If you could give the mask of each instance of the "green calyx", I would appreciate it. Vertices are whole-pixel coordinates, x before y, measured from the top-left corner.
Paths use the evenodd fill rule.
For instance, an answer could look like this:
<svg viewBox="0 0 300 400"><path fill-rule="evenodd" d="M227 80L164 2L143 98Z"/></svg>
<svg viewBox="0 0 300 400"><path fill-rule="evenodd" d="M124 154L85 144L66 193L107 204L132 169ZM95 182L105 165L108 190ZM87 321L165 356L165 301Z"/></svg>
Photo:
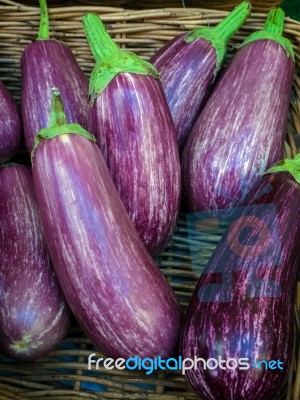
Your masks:
<svg viewBox="0 0 300 400"><path fill-rule="evenodd" d="M159 74L153 65L131 52L127 51L121 51L107 32L100 18L95 13L86 13L83 18L83 24L86 37L94 57L96 61L96 65L93 70L90 78L89 93L91 103L92 105L95 100L105 89L114 77L120 73L129 73L152 76L157 79L159 78Z"/></svg>
<svg viewBox="0 0 300 400"><path fill-rule="evenodd" d="M225 18L216 26L213 28L198 28L190 32L185 39L185 42L188 43L201 38L211 43L216 51L216 59L217 57L215 76L222 64L225 58L226 54L226 49L228 40L232 37L235 32L241 27L251 13L251 5L248 1L244 1L238 6Z"/></svg>
<svg viewBox="0 0 300 400"><path fill-rule="evenodd" d="M36 136L34 142L34 147L31 154L31 159L33 160L36 149L41 142L51 139L57 136L68 134L75 134L83 136L92 141L96 143L96 138L88 132L78 124L69 124L67 123L62 100L59 90L54 87L51 91L52 98L51 101L50 127L41 129Z"/></svg>
<svg viewBox="0 0 300 400"><path fill-rule="evenodd" d="M274 173L282 172L286 172L290 173L298 184L300 184L300 154L299 154L293 159L285 159L279 162L265 172L263 175Z"/></svg>
<svg viewBox="0 0 300 400"><path fill-rule="evenodd" d="M49 38L49 25L48 10L46 0L39 0L41 16L40 14L40 23L39 32L37 40L48 40Z"/></svg>
<svg viewBox="0 0 300 400"><path fill-rule="evenodd" d="M280 8L274 8L269 11L267 19L264 26L263 30L256 32L252 34L242 43L241 47L247 44L260 40L272 40L280 44L285 50L288 57L291 56L294 62L295 60L295 56L293 48L291 42L286 38L282 36L283 29L284 23L284 15L285 17L284 11Z"/></svg>

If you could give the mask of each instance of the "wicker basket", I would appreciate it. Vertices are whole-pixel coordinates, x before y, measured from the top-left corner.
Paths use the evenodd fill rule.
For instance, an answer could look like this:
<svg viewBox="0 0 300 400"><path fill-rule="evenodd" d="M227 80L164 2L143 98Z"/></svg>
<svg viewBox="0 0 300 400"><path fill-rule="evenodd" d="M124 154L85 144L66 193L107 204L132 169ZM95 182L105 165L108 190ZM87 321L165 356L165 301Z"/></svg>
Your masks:
<svg viewBox="0 0 300 400"><path fill-rule="evenodd" d="M67 5L94 5L124 7L127 9L146 9L171 7L186 8L191 8L196 7L206 9L213 9L230 11L242 1L238 0L167 0L65 0L63 3L58 0L48 0L49 5L61 6L62 4ZM248 0L251 2L253 10L257 12L261 12L268 11L270 8L278 6L282 3L282 0ZM37 4L35 0L27 0L22 2L31 5Z"/></svg>
<svg viewBox="0 0 300 400"><path fill-rule="evenodd" d="M87 372L87 357L93 351L93 347L75 323L68 336L60 346L45 358L33 363L18 363L4 358L0 359L0 399L51 399L56 400L81 398L90 399L167 400L191 400L197 398L188 387L184 378L179 371L160 372L147 376L142 372L101 370L92 374ZM89 74L93 65L93 60L82 30L81 17L85 9L99 13L106 24L109 31L121 47L129 49L146 58L150 57L154 52L175 35L200 25L204 26L216 24L227 14L223 11L196 9L160 9L133 11L112 7L80 6L54 8L50 10L52 36L67 42L71 47L84 71ZM0 77L12 92L18 102L20 102L20 72L19 61L24 47L36 37L39 21L39 9L15 3L9 0L0 0ZM181 215L173 240L157 260L163 272L176 292L184 308L188 303L201 271L192 267L191 246L199 241L196 233L189 241L185 217ZM286 150L289 155L295 155L297 151L297 143L300 143L300 80L299 76L300 64L300 23L286 18L285 33L293 42L296 53L297 73L294 84L294 94L290 109ZM300 320L298 311L295 311L295 322L297 335L294 353L294 363L291 369L287 386L274 400L281 399L300 400L300 353L299 348ZM232 40L231 45L239 43L254 30L262 27L266 14L253 14L247 23ZM204 244L199 266L203 266L213 250L215 241ZM297 304L300 310L300 287L298 285Z"/></svg>

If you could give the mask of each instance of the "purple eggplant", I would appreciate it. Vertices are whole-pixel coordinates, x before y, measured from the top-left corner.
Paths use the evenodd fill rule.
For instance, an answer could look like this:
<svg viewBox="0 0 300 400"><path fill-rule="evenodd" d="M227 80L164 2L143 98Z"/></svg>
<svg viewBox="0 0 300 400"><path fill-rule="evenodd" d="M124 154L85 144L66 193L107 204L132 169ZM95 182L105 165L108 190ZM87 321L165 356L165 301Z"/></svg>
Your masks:
<svg viewBox="0 0 300 400"><path fill-rule="evenodd" d="M125 357L138 356L143 357L168 356L176 351L181 322L181 311L172 289L144 247L122 203L98 146L94 143L95 138L78 125L65 125L61 101L58 90L53 90L52 128L40 131L33 159L33 172L35 188L47 241L57 276L66 298L76 318L86 334L103 353L113 357Z"/></svg>
<svg viewBox="0 0 300 400"><path fill-rule="evenodd" d="M295 290L300 263L299 239L300 235L300 156L293 160L288 160L281 166L272 168L268 174L260 178L246 198L244 207L235 208L233 221L218 245L198 283L189 306L181 338L182 356L193 358L197 356L209 361L212 368L205 368L201 360L197 369L187 370L187 380L203 400L272 400L286 382L289 369L292 368L293 332L293 318Z"/></svg>
<svg viewBox="0 0 300 400"><path fill-rule="evenodd" d="M17 107L12 97L2 82L0 80L0 113L1 117L0 122L0 163L4 163L13 157L18 151L21 143L22 127L19 113L18 112Z"/></svg>
<svg viewBox="0 0 300 400"><path fill-rule="evenodd" d="M56 347L66 334L69 326L70 314L54 273L48 252L33 187L31 168L20 165L8 165L0 166L0 218L1 222L0 239L1 262L0 268L0 350L5 354L19 360L32 360L43 356Z"/></svg>
<svg viewBox="0 0 300 400"><path fill-rule="evenodd" d="M180 204L180 196L181 184L179 156L176 141L174 124L156 71L153 66L132 53L121 51L109 36L97 15L91 13L84 15L84 24L86 35L97 63L92 73L90 85L90 95L92 106L89 117L90 130L96 137L120 196L133 223L148 251L153 255L161 251L170 239L175 228Z"/></svg>
<svg viewBox="0 0 300 400"><path fill-rule="evenodd" d="M40 0L41 14L41 19L38 39L26 47L21 59L22 85L22 112L25 141L28 152L32 152L35 135L43 128L49 126L49 115L51 104L51 87L58 87L61 92L64 101L67 118L69 123L78 123L87 128L88 111L89 107L88 102L88 80L80 68L74 56L69 47L65 44L56 40L49 39L49 26L47 6L45 0Z"/></svg>
<svg viewBox="0 0 300 400"><path fill-rule="evenodd" d="M284 142L294 69L293 49L291 43L281 36L285 16L281 9L273 9L269 13L264 30L255 33L249 37L238 51L220 79L195 124L184 148L182 159L183 191L189 208L194 211L213 210L238 205L264 171L284 156Z"/></svg>
<svg viewBox="0 0 300 400"><path fill-rule="evenodd" d="M185 33L176 37L160 49L150 60L160 73L162 83L175 125L179 149L182 150L185 142L192 128L196 118L203 107L226 56L226 48L227 42L246 20L250 13L251 9L251 5L247 0L237 7L221 22L215 28L198 28L189 33Z"/></svg>

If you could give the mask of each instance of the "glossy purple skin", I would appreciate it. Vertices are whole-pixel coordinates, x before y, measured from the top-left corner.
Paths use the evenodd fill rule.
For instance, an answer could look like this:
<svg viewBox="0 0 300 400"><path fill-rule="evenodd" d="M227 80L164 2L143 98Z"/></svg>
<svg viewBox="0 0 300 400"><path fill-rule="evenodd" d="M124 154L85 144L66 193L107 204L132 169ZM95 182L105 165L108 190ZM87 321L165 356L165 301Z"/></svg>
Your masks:
<svg viewBox="0 0 300 400"><path fill-rule="evenodd" d="M153 255L157 254L164 248L174 232L180 205L181 181L180 161L176 142L174 125L160 82L152 77L134 74L118 74L109 84L104 91L96 100L90 111L89 119L90 131L96 136L100 149L103 154L120 196L133 223L148 251Z"/></svg>
<svg viewBox="0 0 300 400"><path fill-rule="evenodd" d="M150 61L157 69L161 76L161 81L173 119L176 131L178 147L182 150L185 142L192 128L196 118L203 107L212 87L215 76L216 68L216 51L213 47L210 42L204 39L198 39L189 43L185 43L187 32L174 38L164 46L152 57Z"/></svg>
<svg viewBox="0 0 300 400"><path fill-rule="evenodd" d="M181 322L181 311L172 289L146 250L131 222L117 192L98 146L83 136L66 134L42 142L37 148L33 161L33 170L34 182L48 245L58 279L68 302L76 318L86 334L103 353L112 357L154 357L159 355L167 357L176 352Z"/></svg>
<svg viewBox="0 0 300 400"><path fill-rule="evenodd" d="M187 380L203 400L272 400L286 381L288 370L291 366L293 343L293 317L295 288L299 266L300 206L300 187L289 173L278 173L262 177L247 197L246 202L247 206L240 215L247 218L236 223L232 231L231 248L238 249L240 235L250 222L254 227L252 234L262 238L256 251L261 251L266 241L263 231L264 224L256 224L254 217L260 218L267 213L259 209L261 205L276 206L275 218L268 218L268 232L277 232L273 247L280 248L279 253L263 251L259 257L242 256L238 257L230 249L228 233L222 238L196 288L189 306L185 323L182 331L181 342L183 357L201 356L205 359L222 357L222 359L248 357L252 363L261 360L282 360L284 370L258 369L252 367L247 370L222 370L218 368L214 371L205 370L200 367L197 371L187 371ZM232 296L228 303L220 300L228 288L225 284L220 286L213 300L205 302L199 295L199 290L209 283L225 283L225 271L232 273L232 289L226 292ZM270 286L271 279L282 287L276 298L276 288ZM257 205L253 213L249 205Z"/></svg>
<svg viewBox="0 0 300 400"><path fill-rule="evenodd" d="M18 151L21 143L22 129L21 121L20 116L15 103L11 95L6 88L0 80L0 116L1 114L0 123L0 163L4 163L13 157Z"/></svg>
<svg viewBox="0 0 300 400"><path fill-rule="evenodd" d="M80 68L73 54L67 45L61 42L54 40L37 40L26 47L21 59L22 85L22 112L25 141L28 152L32 152L35 135L43 128L49 127L49 119L51 103L51 88L58 88L61 94L68 123L78 123L87 129L88 108L89 110L88 97L88 80Z"/></svg>
<svg viewBox="0 0 300 400"><path fill-rule="evenodd" d="M0 239L1 262L0 269L0 351L8 356L25 361L37 359L45 355L57 346L60 341L65 337L69 326L70 314L55 276L47 248L34 192L32 175L29 167L18 165L0 167L0 218L1 222Z"/></svg>
<svg viewBox="0 0 300 400"><path fill-rule="evenodd" d="M212 210L225 208L239 204L263 172L283 157L284 153L284 141L293 76L294 66L292 58L288 57L284 49L276 42L268 40L260 40L246 45L239 50L223 74L198 118L187 141L183 152L182 161L183 190L189 208L194 211Z"/></svg>

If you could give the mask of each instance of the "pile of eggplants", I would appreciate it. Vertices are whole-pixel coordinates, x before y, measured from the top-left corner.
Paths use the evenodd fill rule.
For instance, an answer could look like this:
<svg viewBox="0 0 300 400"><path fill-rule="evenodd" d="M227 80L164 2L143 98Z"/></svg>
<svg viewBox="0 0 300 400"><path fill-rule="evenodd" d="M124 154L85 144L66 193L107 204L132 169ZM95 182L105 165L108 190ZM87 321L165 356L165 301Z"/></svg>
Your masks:
<svg viewBox="0 0 300 400"><path fill-rule="evenodd" d="M32 155L32 168L14 164L3 164L17 153L21 140L21 121L16 105L4 86L0 83L0 200L0 252L0 350L8 356L22 360L37 359L52 350L66 334L70 321L70 308L85 333L100 351L111 357L170 357L178 353L179 345L183 357L223 360L249 360L249 368L188 369L185 377L202 400L271 400L284 384L292 362L293 336L293 302L300 261L299 245L300 229L300 156L271 166L283 158L284 139L294 70L294 55L291 43L282 36L284 13L280 8L269 11L264 29L248 37L217 81L217 77L225 59L227 42L250 14L251 5L244 1L215 28L199 28L176 37L155 54L150 63L128 51L122 51L111 38L97 15L88 12L83 18L85 34L96 62L89 83L66 44L49 38L49 25L46 1L40 0L41 16L38 39L26 47L21 60L22 80L22 117L26 148ZM213 211L213 218L217 219L219 210L230 220L229 228L217 246L197 285L183 323L181 308L171 287L151 257L166 247L174 231L181 203L181 183L186 206L192 211ZM281 361L283 368L256 368L261 359Z"/></svg>
<svg viewBox="0 0 300 400"><path fill-rule="evenodd" d="M84 29L96 62L91 78L89 92L91 104L89 116L89 129L96 137L100 148L124 205L140 237L151 255L158 254L168 243L175 229L180 205L181 184L180 163L174 125L171 114L156 71L152 65L130 52L120 50L107 33L103 24L97 15L89 13L84 16Z"/></svg>
<svg viewBox="0 0 300 400"><path fill-rule="evenodd" d="M284 12L280 9L274 9L269 12L264 29L251 35L237 52L217 84L205 106L195 123L183 151L182 162L183 192L189 208L194 211L214 210L238 205L264 171L284 156L284 142L294 69L294 55L291 43L281 35L284 21Z"/></svg>

